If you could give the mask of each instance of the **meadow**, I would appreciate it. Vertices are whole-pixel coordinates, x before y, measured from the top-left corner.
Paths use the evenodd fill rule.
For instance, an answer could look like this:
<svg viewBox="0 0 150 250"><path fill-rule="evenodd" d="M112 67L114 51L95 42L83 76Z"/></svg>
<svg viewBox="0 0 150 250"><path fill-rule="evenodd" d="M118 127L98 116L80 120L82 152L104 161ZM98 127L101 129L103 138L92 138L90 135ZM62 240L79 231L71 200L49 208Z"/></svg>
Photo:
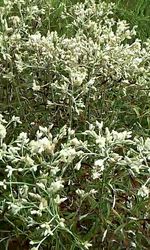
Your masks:
<svg viewBox="0 0 150 250"><path fill-rule="evenodd" d="M106 249L117 250L129 249L144 250L150 249L150 118L150 5L149 0L128 1L120 0L109 1L93 0L65 0L61 1L55 0L0 0L0 97L0 250L83 250L87 249L96 250Z"/></svg>

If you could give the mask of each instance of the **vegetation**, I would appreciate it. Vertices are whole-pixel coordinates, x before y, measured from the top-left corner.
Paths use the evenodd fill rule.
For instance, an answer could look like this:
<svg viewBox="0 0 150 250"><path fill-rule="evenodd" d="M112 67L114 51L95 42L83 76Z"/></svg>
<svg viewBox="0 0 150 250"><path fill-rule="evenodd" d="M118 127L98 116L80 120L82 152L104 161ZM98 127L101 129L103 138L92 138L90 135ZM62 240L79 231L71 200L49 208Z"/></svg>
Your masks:
<svg viewBox="0 0 150 250"><path fill-rule="evenodd" d="M149 0L117 0L109 1L111 0L106 0L104 1L110 2L114 2L116 5L115 10L116 16L126 20L133 26L136 25L138 25L137 36L142 40L144 40L150 36L150 4Z"/></svg>
<svg viewBox="0 0 150 250"><path fill-rule="evenodd" d="M131 24L121 18L129 18L122 9L124 1L118 1L117 5L100 1L89 0L83 1L17 0L1 0L0 39L1 46L0 57L1 76L0 93L0 198L0 245L2 249L45 250L54 249L58 250L97 249L149 249L150 211L149 203L150 169L150 116L149 87L150 77L150 39L146 39L147 34L133 25L133 19L130 18ZM133 16L140 13L136 4L136 10Z"/></svg>

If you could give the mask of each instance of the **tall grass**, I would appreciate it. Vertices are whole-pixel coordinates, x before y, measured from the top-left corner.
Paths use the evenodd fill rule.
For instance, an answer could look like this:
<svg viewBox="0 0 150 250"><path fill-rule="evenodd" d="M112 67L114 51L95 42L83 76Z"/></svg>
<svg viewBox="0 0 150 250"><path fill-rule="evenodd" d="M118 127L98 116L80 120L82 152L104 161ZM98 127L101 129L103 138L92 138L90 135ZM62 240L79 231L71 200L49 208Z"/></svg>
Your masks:
<svg viewBox="0 0 150 250"><path fill-rule="evenodd" d="M149 37L150 37L150 1L148 0L115 0L109 1L111 0L106 0L104 1L110 2L114 2L116 5L116 16L122 19L124 19L128 21L131 25L132 26L137 25L138 27L137 34L140 39L144 40Z"/></svg>

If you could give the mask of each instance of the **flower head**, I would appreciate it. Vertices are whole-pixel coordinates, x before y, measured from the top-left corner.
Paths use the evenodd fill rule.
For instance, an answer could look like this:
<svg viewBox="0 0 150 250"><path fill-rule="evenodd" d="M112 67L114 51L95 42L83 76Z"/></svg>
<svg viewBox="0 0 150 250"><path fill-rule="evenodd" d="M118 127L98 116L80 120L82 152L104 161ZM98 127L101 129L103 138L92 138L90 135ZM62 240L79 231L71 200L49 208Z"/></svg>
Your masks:
<svg viewBox="0 0 150 250"><path fill-rule="evenodd" d="M4 139L6 135L7 131L6 133L6 129L0 122L0 139Z"/></svg>

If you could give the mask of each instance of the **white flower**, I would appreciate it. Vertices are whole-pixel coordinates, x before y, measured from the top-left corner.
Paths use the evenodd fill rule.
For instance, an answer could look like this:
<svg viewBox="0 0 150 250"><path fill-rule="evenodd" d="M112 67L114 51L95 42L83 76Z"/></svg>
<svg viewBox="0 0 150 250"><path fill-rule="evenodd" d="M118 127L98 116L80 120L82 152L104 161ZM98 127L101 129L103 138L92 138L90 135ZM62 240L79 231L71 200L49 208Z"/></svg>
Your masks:
<svg viewBox="0 0 150 250"><path fill-rule="evenodd" d="M51 167L51 171L50 171L52 176L55 176L60 170L57 166L55 167Z"/></svg>
<svg viewBox="0 0 150 250"><path fill-rule="evenodd" d="M125 131L118 133L118 132L113 130L112 132L113 138L115 141L119 141L120 142L125 140L126 139L130 138L132 133L131 131L127 132L129 131Z"/></svg>
<svg viewBox="0 0 150 250"><path fill-rule="evenodd" d="M106 138L101 136L97 136L96 143L96 145L97 143L100 148L104 148L105 146Z"/></svg>
<svg viewBox="0 0 150 250"><path fill-rule="evenodd" d="M142 169L143 165L142 166L143 159L136 159L138 160L134 159L136 160L131 160L131 163L128 164L131 168L132 169L139 174L141 169Z"/></svg>
<svg viewBox="0 0 150 250"><path fill-rule="evenodd" d="M84 197L85 197L85 191L80 189L77 189L76 192L79 196Z"/></svg>
<svg viewBox="0 0 150 250"><path fill-rule="evenodd" d="M52 192L51 191L55 193L57 192L64 187L63 182L63 181L60 177L60 179L55 180L57 181L52 182L50 188L49 187L48 191Z"/></svg>
<svg viewBox="0 0 150 250"><path fill-rule="evenodd" d="M20 17L18 16L12 16L8 19L12 20L12 21L15 27L19 22L20 24Z"/></svg>
<svg viewBox="0 0 150 250"><path fill-rule="evenodd" d="M24 185L23 186L19 188L19 194L24 198L28 197L28 193L29 187L30 186Z"/></svg>
<svg viewBox="0 0 150 250"><path fill-rule="evenodd" d="M21 124L23 123L20 121L20 117L12 116L11 121L12 122L18 123Z"/></svg>
<svg viewBox="0 0 150 250"><path fill-rule="evenodd" d="M64 224L65 220L64 218L60 218L59 225L61 228L65 228L65 222Z"/></svg>
<svg viewBox="0 0 150 250"><path fill-rule="evenodd" d="M89 130L93 130L92 131L96 128L95 127L93 124L89 124Z"/></svg>
<svg viewBox="0 0 150 250"><path fill-rule="evenodd" d="M94 179L98 179L101 175L102 174L94 169L92 173L92 178Z"/></svg>
<svg viewBox="0 0 150 250"><path fill-rule="evenodd" d="M41 39L41 34L38 32L32 35L30 35L30 42L33 43L37 44L40 43Z"/></svg>
<svg viewBox="0 0 150 250"><path fill-rule="evenodd" d="M102 130L103 126L103 120L100 124L97 120L96 122L96 125L100 131Z"/></svg>
<svg viewBox="0 0 150 250"><path fill-rule="evenodd" d="M89 194L93 195L97 193L98 191L94 189L91 189L89 193Z"/></svg>
<svg viewBox="0 0 150 250"><path fill-rule="evenodd" d="M49 153L53 154L55 146L55 144L52 144L47 137L44 137L44 138L37 140L38 141L32 140L30 143L31 152L33 153L37 153L41 154L42 152L47 151Z"/></svg>
<svg viewBox="0 0 150 250"><path fill-rule="evenodd" d="M40 132L39 129L36 133L37 140L38 140L43 136L43 132Z"/></svg>
<svg viewBox="0 0 150 250"><path fill-rule="evenodd" d="M16 147L11 145L9 145L8 152L13 154L15 154L13 155L18 154L18 152L20 149L20 147Z"/></svg>
<svg viewBox="0 0 150 250"><path fill-rule="evenodd" d="M37 170L38 165L34 165L31 167L31 171L32 169L35 173Z"/></svg>
<svg viewBox="0 0 150 250"><path fill-rule="evenodd" d="M7 176L10 177L11 177L12 174L15 169L14 170L11 166L7 165L6 168L6 170L4 171L8 172Z"/></svg>
<svg viewBox="0 0 150 250"><path fill-rule="evenodd" d="M31 212L31 215L37 215L41 217L42 216L42 212L39 210L31 210L30 214Z"/></svg>
<svg viewBox="0 0 150 250"><path fill-rule="evenodd" d="M5 190L7 187L5 178L3 181L0 181L0 187L3 187Z"/></svg>
<svg viewBox="0 0 150 250"><path fill-rule="evenodd" d="M35 79L32 84L32 89L35 91L40 91L40 86L36 84Z"/></svg>
<svg viewBox="0 0 150 250"><path fill-rule="evenodd" d="M11 209L11 212L15 215L22 209L22 205L18 203L19 204L13 204L15 203L7 202L10 204L8 208L9 209Z"/></svg>
<svg viewBox="0 0 150 250"><path fill-rule="evenodd" d="M80 145L80 141L76 138L73 138L70 142L71 145L78 146Z"/></svg>
<svg viewBox="0 0 150 250"><path fill-rule="evenodd" d="M112 153L111 156L112 157L108 159L113 162L120 161L123 157L116 153Z"/></svg>
<svg viewBox="0 0 150 250"><path fill-rule="evenodd" d="M39 210L43 210L48 207L48 203L46 199L44 198L42 198L39 206Z"/></svg>
<svg viewBox="0 0 150 250"><path fill-rule="evenodd" d="M80 72L76 71L72 71L70 75L71 77L72 84L76 86L80 86L85 78L86 78L86 72L82 72L78 71Z"/></svg>
<svg viewBox="0 0 150 250"><path fill-rule="evenodd" d="M3 120L3 116L4 115L0 114L0 123L7 123L7 122L4 118Z"/></svg>
<svg viewBox="0 0 150 250"><path fill-rule="evenodd" d="M29 138L27 137L27 133L23 132L21 132L17 138L17 141L22 142L24 144L28 143L29 142Z"/></svg>
<svg viewBox="0 0 150 250"><path fill-rule="evenodd" d="M71 162L74 158L76 154L76 152L74 148L70 147L66 148L65 148L60 151L61 159L63 162Z"/></svg>
<svg viewBox="0 0 150 250"><path fill-rule="evenodd" d="M49 235L53 235L53 233L51 229L50 224L49 222L44 222L46 223L41 224L41 226L39 226L45 230L43 234L45 236Z"/></svg>
<svg viewBox="0 0 150 250"><path fill-rule="evenodd" d="M31 154L32 153L42 153L44 151L43 146L42 148L38 141L32 140L29 145L30 145Z"/></svg>
<svg viewBox="0 0 150 250"><path fill-rule="evenodd" d="M104 163L104 160L100 159L98 161L97 159L94 163L95 167L96 166L102 167Z"/></svg>
<svg viewBox="0 0 150 250"><path fill-rule="evenodd" d="M80 161L75 165L74 169L79 170L80 170L81 166L81 161Z"/></svg>
<svg viewBox="0 0 150 250"><path fill-rule="evenodd" d="M24 158L25 161L27 165L32 166L34 165L34 160L27 154Z"/></svg>
<svg viewBox="0 0 150 250"><path fill-rule="evenodd" d="M147 138L145 142L144 148L147 150L150 150L150 138Z"/></svg>
<svg viewBox="0 0 150 250"><path fill-rule="evenodd" d="M52 144L48 138L46 137L45 137L41 139L40 138L39 142L41 145L42 147L43 145L44 150L48 152L49 153L53 153L54 152L55 144Z"/></svg>
<svg viewBox="0 0 150 250"><path fill-rule="evenodd" d="M92 244L87 241L83 242L82 245L83 245L85 249L89 249L90 246L91 248Z"/></svg>
<svg viewBox="0 0 150 250"><path fill-rule="evenodd" d="M55 203L59 205L60 204L66 200L67 200L67 197L62 198L61 199L59 194L58 193L56 197L54 200Z"/></svg>
<svg viewBox="0 0 150 250"><path fill-rule="evenodd" d="M150 191L145 185L141 185L143 186L139 189L138 194L138 196L140 196L144 198L148 198L149 196Z"/></svg>
<svg viewBox="0 0 150 250"><path fill-rule="evenodd" d="M6 133L6 129L0 122L0 139L4 139L6 135L7 131Z"/></svg>
<svg viewBox="0 0 150 250"><path fill-rule="evenodd" d="M48 128L46 127L39 126L39 130L43 133L47 133L48 132Z"/></svg>

